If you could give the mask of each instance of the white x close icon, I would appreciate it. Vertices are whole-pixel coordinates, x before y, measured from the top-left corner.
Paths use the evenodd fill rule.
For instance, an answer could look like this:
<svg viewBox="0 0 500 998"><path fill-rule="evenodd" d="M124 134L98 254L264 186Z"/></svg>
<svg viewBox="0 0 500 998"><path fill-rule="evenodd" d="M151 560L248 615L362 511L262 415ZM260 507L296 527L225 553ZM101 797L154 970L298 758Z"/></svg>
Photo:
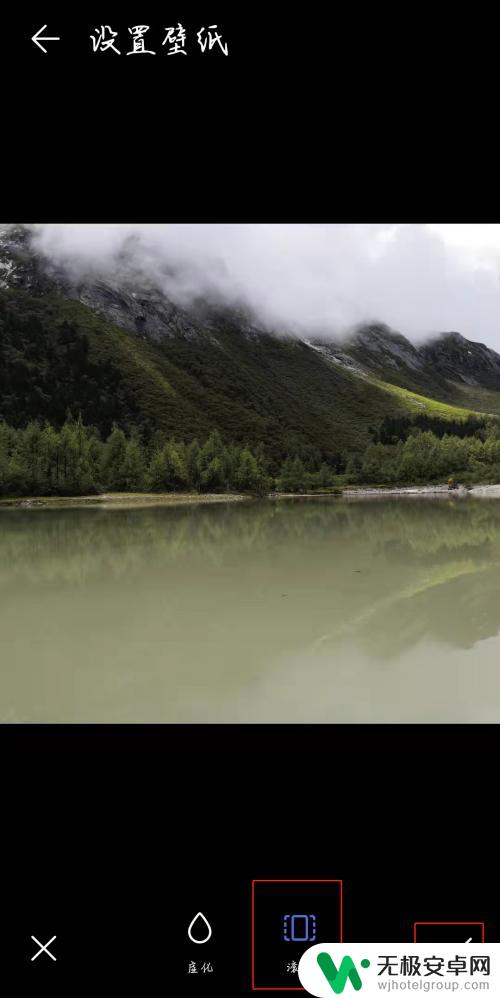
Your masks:
<svg viewBox="0 0 500 998"><path fill-rule="evenodd" d="M56 935L53 936L47 943L43 944L34 936L32 934L31 938L40 948L35 955L31 959L32 963L40 955L44 952L56 963L56 957L50 952L48 948L56 939Z"/></svg>

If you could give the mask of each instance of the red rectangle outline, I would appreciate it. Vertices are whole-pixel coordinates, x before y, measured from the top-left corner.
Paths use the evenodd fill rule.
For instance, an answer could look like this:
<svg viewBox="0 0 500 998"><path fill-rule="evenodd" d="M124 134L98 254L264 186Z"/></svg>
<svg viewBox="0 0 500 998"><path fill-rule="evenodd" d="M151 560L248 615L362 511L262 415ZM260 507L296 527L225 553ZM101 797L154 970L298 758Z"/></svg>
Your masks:
<svg viewBox="0 0 500 998"><path fill-rule="evenodd" d="M481 925L482 943L485 943L485 921L476 921L444 922L442 921L438 922L434 921L428 922L420 922L414 922L414 943L417 943L417 926L422 925L445 925L449 926L454 925Z"/></svg>
<svg viewBox="0 0 500 998"><path fill-rule="evenodd" d="M335 883L340 884L340 942L343 942L343 881L340 879L277 879L256 879L251 882L251 985L252 991L304 992L305 988L271 987L255 987L255 885L259 883L304 883L308 884L321 883Z"/></svg>

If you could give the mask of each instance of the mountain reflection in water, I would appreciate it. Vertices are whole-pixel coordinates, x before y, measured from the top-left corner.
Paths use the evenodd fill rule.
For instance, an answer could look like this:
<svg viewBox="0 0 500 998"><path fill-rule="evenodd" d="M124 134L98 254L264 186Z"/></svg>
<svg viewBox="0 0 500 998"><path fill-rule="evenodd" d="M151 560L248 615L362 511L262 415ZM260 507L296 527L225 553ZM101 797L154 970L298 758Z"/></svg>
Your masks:
<svg viewBox="0 0 500 998"><path fill-rule="evenodd" d="M7 509L0 511L0 622L1 626L0 719L4 721L230 722L235 721L499 721L500 709L500 500L395 499L360 502L318 499L133 509Z"/></svg>

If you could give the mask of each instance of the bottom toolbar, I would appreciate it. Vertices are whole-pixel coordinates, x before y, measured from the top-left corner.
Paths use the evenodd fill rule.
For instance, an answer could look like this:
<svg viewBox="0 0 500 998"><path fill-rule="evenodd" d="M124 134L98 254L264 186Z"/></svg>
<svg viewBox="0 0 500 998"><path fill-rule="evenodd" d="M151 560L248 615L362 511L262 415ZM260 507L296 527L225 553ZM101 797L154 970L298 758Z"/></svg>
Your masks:
<svg viewBox="0 0 500 998"><path fill-rule="evenodd" d="M3 970L15 978L26 975L34 981L47 980L54 988L82 983L97 973L104 979L119 980L125 969L131 982L137 973L157 977L168 967L168 979L175 982L180 995L195 977L204 993L222 993L233 975L243 979L243 991L300 991L300 965L305 953L319 946L345 946L350 951L357 943L348 930L353 923L355 898L342 878L324 878L254 879L237 893L213 890L204 885L196 896L193 884L186 888L185 896L174 898L172 889L164 898L163 916L121 906L121 912L100 910L97 897L94 911L83 923L70 909L56 911L52 904L44 917L40 910L36 916L18 914L4 924L0 949ZM484 918L453 918L444 910L441 919L411 918L411 912L398 913L399 939L383 944L388 948L429 945L470 949L487 943L487 926ZM374 935L383 935L381 924L372 926Z"/></svg>

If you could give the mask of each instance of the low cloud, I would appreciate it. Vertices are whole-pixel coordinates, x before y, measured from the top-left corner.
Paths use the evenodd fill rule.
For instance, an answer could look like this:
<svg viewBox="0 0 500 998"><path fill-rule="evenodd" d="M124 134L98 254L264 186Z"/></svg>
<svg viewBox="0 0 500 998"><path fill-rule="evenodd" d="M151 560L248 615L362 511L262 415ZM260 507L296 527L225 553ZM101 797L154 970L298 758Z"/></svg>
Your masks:
<svg viewBox="0 0 500 998"><path fill-rule="evenodd" d="M472 245L465 225L455 229L418 225L355 224L350 225L196 224L114 225L33 225L34 244L58 264L64 264L81 273L105 274L137 268L175 300L183 305L198 297L215 297L230 304L247 304L263 322L283 331L337 335L357 323L374 320L384 322L415 340L442 331L456 330L471 339L485 342L500 351L500 283L499 279L500 235L485 241L486 248L481 248L481 233Z"/></svg>

